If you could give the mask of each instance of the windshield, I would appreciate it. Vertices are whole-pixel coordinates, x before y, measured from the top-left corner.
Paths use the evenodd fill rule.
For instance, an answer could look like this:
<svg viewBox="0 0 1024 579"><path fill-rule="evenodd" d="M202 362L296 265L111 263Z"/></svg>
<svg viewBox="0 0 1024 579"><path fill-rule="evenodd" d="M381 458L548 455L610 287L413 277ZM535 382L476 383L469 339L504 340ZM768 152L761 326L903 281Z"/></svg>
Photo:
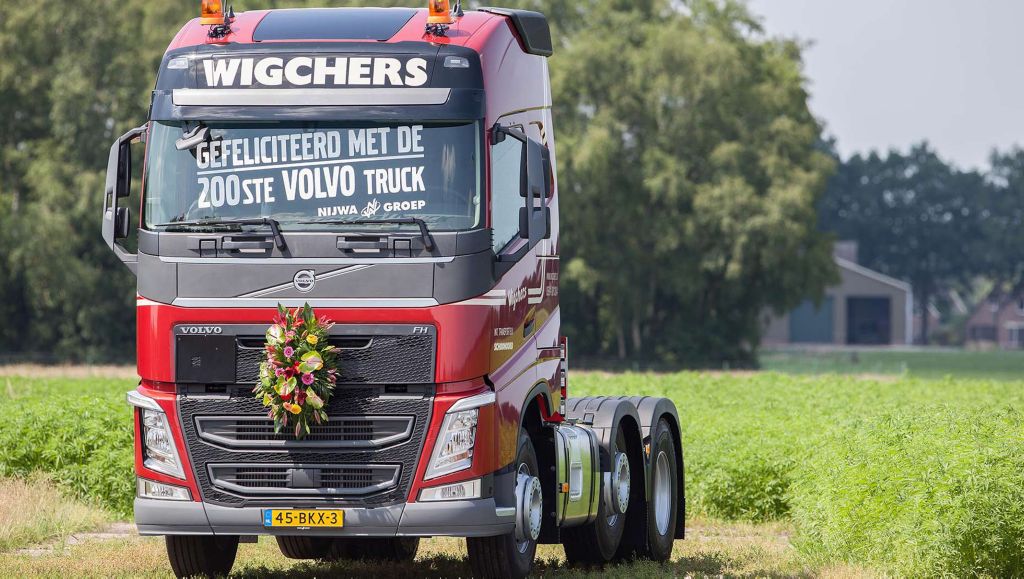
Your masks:
<svg viewBox="0 0 1024 579"><path fill-rule="evenodd" d="M481 225L480 180L480 132L478 123L416 125L412 124L304 123L272 124L176 123L154 122L151 130L146 174L144 215L147 229L179 222L213 219L274 218L286 229L297 230L324 227L311 222L351 222L419 218L436 231L475 229ZM184 151L175 146L185 135L206 134L204 139L194 139Z"/></svg>

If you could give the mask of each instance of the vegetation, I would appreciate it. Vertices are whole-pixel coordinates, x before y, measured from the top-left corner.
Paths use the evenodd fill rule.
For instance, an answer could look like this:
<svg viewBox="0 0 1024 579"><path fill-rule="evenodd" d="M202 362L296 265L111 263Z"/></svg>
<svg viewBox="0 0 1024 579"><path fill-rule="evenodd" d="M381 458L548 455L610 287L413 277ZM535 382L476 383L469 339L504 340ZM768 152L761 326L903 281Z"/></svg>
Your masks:
<svg viewBox="0 0 1024 579"><path fill-rule="evenodd" d="M817 560L851 560L884 566L896 574L906 576L1019 576L1024 568L1024 502L1020 501L1024 480L1024 418L1015 408L964 409L961 405L927 409L898 410L861 421L834 434L802 457L791 493L794 518L802 532L798 545Z"/></svg>
<svg viewBox="0 0 1024 579"><path fill-rule="evenodd" d="M539 9L551 16L559 47L552 59L561 180L566 238L565 317L579 353L696 364L735 359L750 363L759 333L757 318L764 307L786 308L820 292L832 275L827 238L816 230L814 206L831 168L831 160L815 148L822 129L809 113L797 43L765 39L746 7L736 0L642 0L513 0L504 4ZM130 360L133 354L134 280L99 241L101 192L109 147L115 137L144 121L159 57L180 26L196 14L198 2L44 0L28 4L0 0L0 51L0 231L0 318L22 323L0 325L0 358L19 359L45 349L47 357L83 362ZM243 0L236 9L330 5L423 5L410 0Z"/></svg>
<svg viewBox="0 0 1024 579"><path fill-rule="evenodd" d="M796 576L840 577L863 576L864 570L851 566L826 565L807 567L786 540L792 529L784 525L708 524L702 523L691 528L693 540L676 542L671 563L661 565L646 561L612 565L603 570L568 568L561 547L556 545L540 545L535 569L538 576L562 578L659 578L667 576L706 578L729 576L775 577ZM421 542L417 560L411 563L389 564L362 562L321 563L293 561L283 558L274 539L263 538L259 544L241 544L232 577L298 579L336 576L381 579L416 577L469 577L471 573L466 557L465 540L453 538L433 538ZM0 576L35 577L171 577L162 539L150 537L127 537L123 539L84 544L38 556L0 553Z"/></svg>
<svg viewBox="0 0 1024 579"><path fill-rule="evenodd" d="M63 497L46 477L37 474L25 479L0 479L0 553L28 545L54 539L63 539L73 533L94 528L108 520L108 515L102 511ZM12 573L0 571L0 575L13 577Z"/></svg>
<svg viewBox="0 0 1024 579"><path fill-rule="evenodd" d="M43 473L69 495L109 510L122 517L130 517L135 488L133 472L133 428L130 409L124 401L125 393L135 386L131 381L48 379L7 378L0 394L0 458L0 478L25 478L37 472Z"/></svg>
<svg viewBox="0 0 1024 579"><path fill-rule="evenodd" d="M1009 351L968 352L957 350L918 350L908 351L892 350L840 351L787 350L762 353L759 360L762 370L791 374L867 374L872 375L911 376L917 378L943 378L947 377L1001 380L1024 380L1024 353Z"/></svg>
<svg viewBox="0 0 1024 579"><path fill-rule="evenodd" d="M683 440L686 453L688 510L691 518L794 525L806 563L816 569L843 561L910 575L982 573L1001 575L1008 569L1024 570L1010 546L1022 544L1020 508L1015 503L1022 480L1024 453L1018 409L1024 402L1024 381L973 379L923 379L911 375L871 378L832 374L815 376L768 373L710 374L635 374L577 373L570 381L574 396L616 393L672 397L684 418ZM133 494L130 415L121 398L133 381L94 379L56 380L12 378L0 396L0 477L27 477L38 470L46 473L67 493L128 517ZM52 400L59 395L61 407L82 410L77 414L54 412Z"/></svg>

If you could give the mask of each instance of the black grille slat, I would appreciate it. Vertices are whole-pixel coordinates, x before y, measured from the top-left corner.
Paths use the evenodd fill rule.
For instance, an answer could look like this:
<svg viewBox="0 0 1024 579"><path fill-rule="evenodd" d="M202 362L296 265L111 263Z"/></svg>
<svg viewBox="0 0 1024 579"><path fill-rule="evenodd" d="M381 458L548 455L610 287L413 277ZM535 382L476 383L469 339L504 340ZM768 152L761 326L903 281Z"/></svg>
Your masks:
<svg viewBox="0 0 1024 579"><path fill-rule="evenodd" d="M369 466L349 465L288 465L272 466L262 465L250 467L237 464L210 464L208 470L215 489L239 494L265 496L269 494L296 496L330 496L361 495L386 490L395 486L402 467L395 465L373 465Z"/></svg>
<svg viewBox="0 0 1024 579"><path fill-rule="evenodd" d="M208 442L228 448L262 448L269 449L292 448L311 448L334 449L339 447L358 448L370 448L388 446L401 443L410 437L415 416L333 417L326 424L312 425L310 434L298 441L291 430L284 430L276 434L272 419L264 417L227 416L200 416L196 418L199 436Z"/></svg>
<svg viewBox="0 0 1024 579"><path fill-rule="evenodd" d="M433 381L434 337L430 335L386 335L376 336L369 340L364 338L331 336L332 343L336 339L343 348L338 354L339 384L428 384ZM255 383L258 379L259 364L265 359L266 354L262 346L252 347L252 338L244 337L236 340L236 382L244 384Z"/></svg>

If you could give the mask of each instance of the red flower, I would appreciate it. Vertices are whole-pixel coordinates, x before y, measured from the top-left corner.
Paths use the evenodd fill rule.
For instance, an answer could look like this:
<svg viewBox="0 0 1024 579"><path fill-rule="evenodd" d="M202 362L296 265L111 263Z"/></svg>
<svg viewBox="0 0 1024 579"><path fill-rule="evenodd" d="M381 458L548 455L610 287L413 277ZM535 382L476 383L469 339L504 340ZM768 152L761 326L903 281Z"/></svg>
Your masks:
<svg viewBox="0 0 1024 579"><path fill-rule="evenodd" d="M289 394L283 394L280 396L282 401L286 402L291 401L293 394L291 393L287 393Z"/></svg>
<svg viewBox="0 0 1024 579"><path fill-rule="evenodd" d="M295 396L295 402L300 405L306 404L305 403L307 396L305 391L301 389L297 389Z"/></svg>

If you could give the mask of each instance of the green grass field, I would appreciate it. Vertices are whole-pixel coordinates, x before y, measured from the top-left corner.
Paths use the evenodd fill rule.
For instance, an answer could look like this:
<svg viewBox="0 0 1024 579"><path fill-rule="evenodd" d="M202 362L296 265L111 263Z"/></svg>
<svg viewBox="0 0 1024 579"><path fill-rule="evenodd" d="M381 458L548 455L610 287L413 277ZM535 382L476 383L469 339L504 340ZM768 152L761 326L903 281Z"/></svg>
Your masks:
<svg viewBox="0 0 1024 579"><path fill-rule="evenodd" d="M746 524L752 544L729 543L709 554L703 537L678 544L671 569L645 565L617 569L621 575L796 575L815 574L862 575L870 568L897 575L1020 575L1024 568L1024 452L1024 382L1011 378L1012 357L963 353L963 358L928 371L925 360L914 360L901 372L872 371L869 377L839 373L815 375L804 367L801 372L636 374L574 373L569 381L572 395L631 394L666 396L674 400L682 418L689 518L700 526L730 529ZM41 471L67 496L121 517L129 516L133 489L130 414L122 398L134 381L96 378L34 379L0 378L0 478L24 478ZM465 574L460 552L447 553L441 541L439 554L426 556L422 573L436 575ZM262 542L252 554L250 570L263 569L272 575L292 562L265 563L273 550ZM556 548L544 551L550 559L545 574L564 574ZM953 377L955 369L987 366L994 371L977 377ZM19 555L0 556L0 570L28 562ZM136 539L124 548L154 550L152 541ZM55 569L45 558L35 563L44 576Z"/></svg>
<svg viewBox="0 0 1024 579"><path fill-rule="evenodd" d="M760 360L762 368L767 371L795 374L833 374L906 375L923 378L941 378L946 377L1006 380L1024 380L1024 352L1008 351L976 352L952 351L904 351L871 350L852 352L786 351L770 351L762 353Z"/></svg>

